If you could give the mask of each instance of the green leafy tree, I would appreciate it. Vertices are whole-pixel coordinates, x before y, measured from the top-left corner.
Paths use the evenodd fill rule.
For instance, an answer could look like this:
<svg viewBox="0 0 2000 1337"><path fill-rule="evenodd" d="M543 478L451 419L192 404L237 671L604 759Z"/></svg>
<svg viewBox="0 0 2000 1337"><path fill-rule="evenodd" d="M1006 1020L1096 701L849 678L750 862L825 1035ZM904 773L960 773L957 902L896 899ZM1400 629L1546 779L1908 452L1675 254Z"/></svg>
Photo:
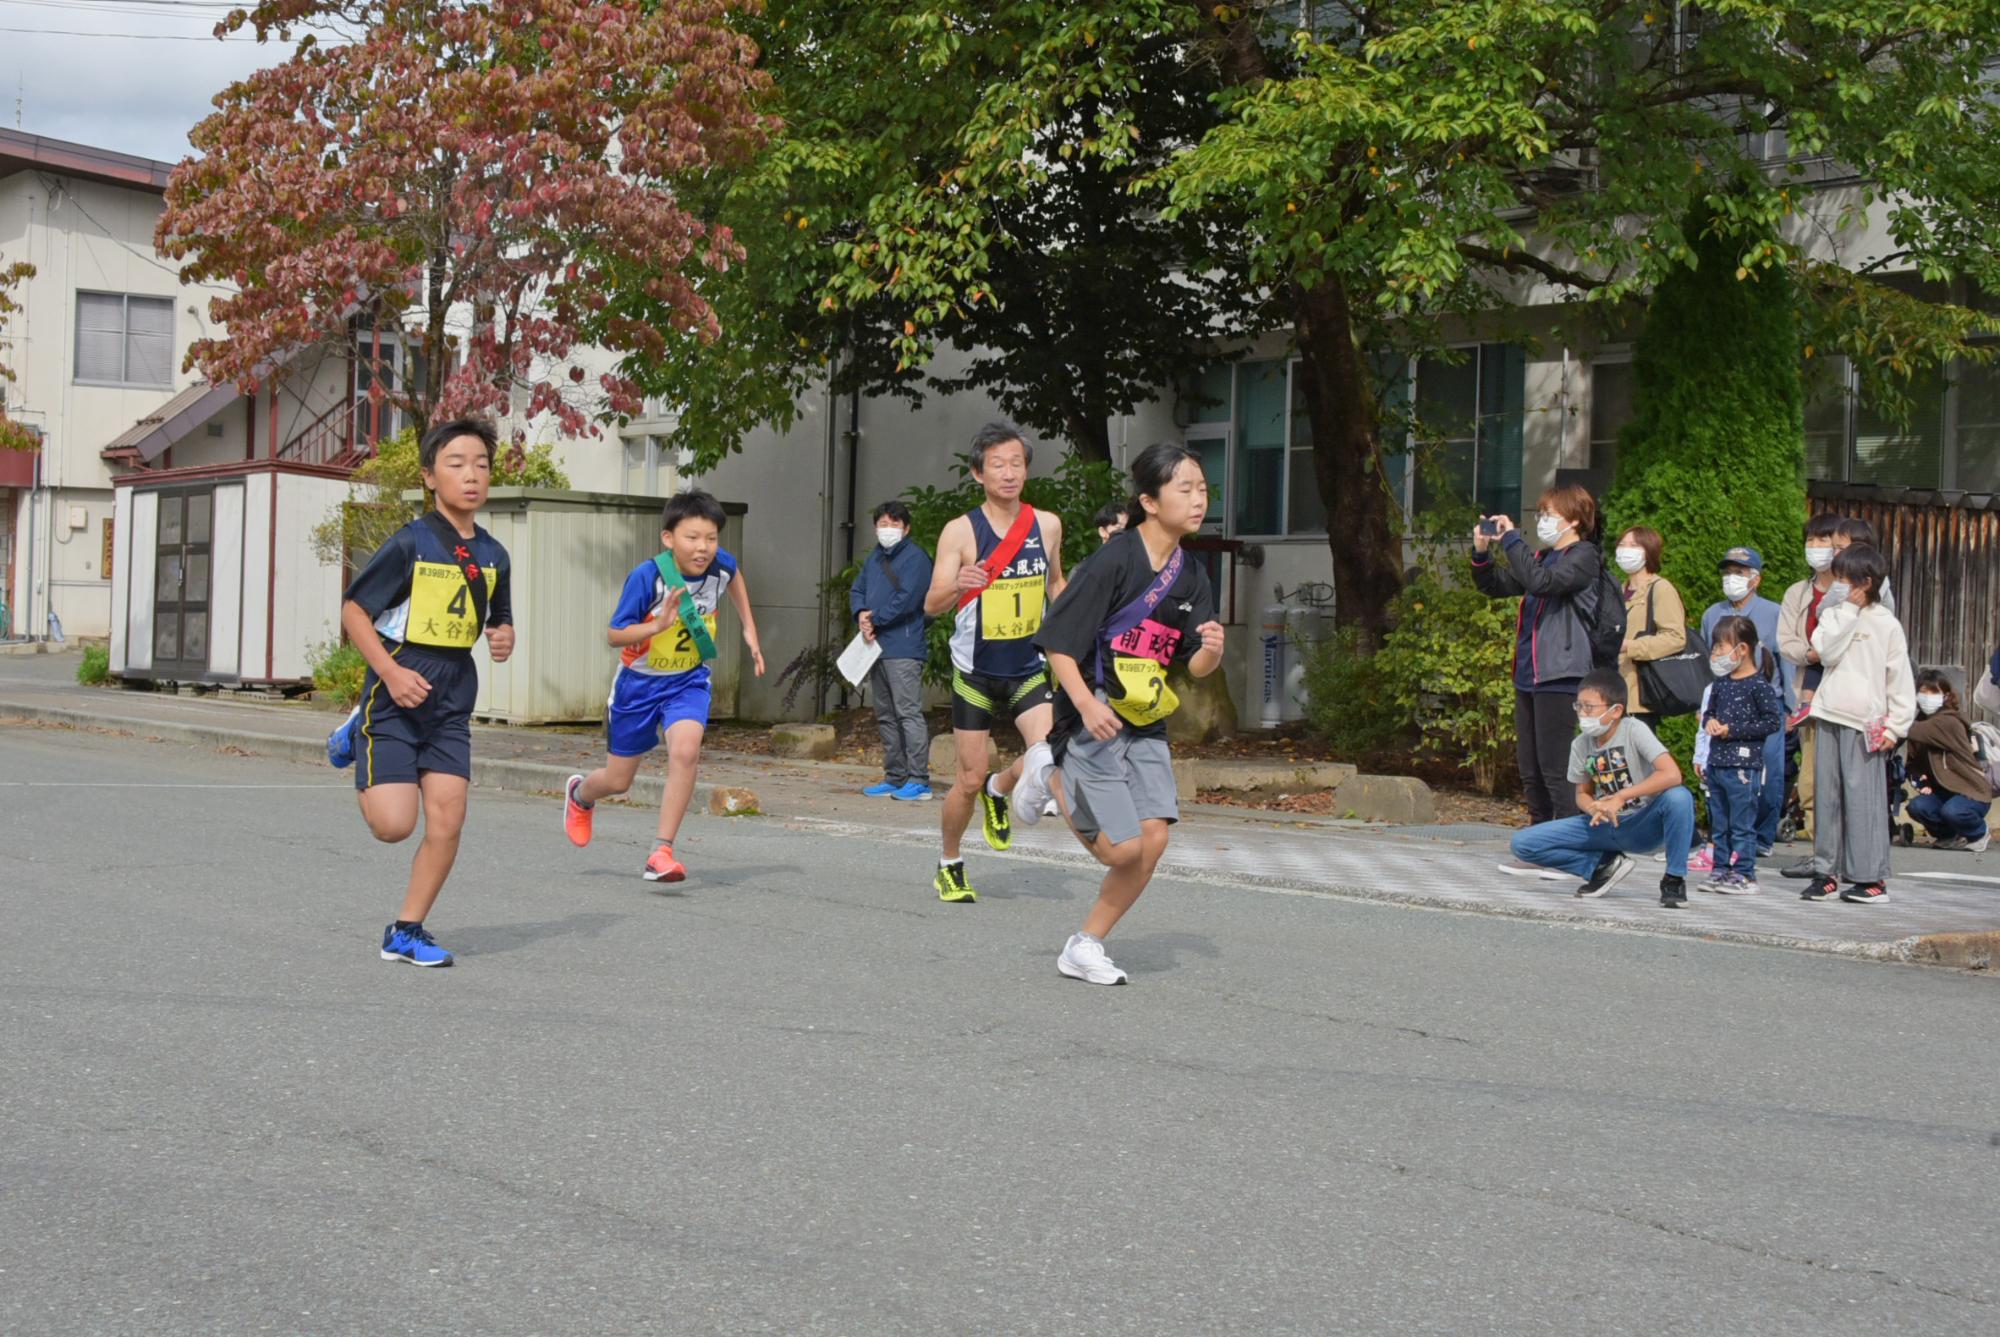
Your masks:
<svg viewBox="0 0 2000 1337"><path fill-rule="evenodd" d="M322 564L344 564L350 556L371 553L424 509L424 503L408 495L423 492L418 433L412 428L382 442L376 454L354 471L355 494L351 499L337 504L311 534L315 553ZM546 442L530 448L502 447L493 461L492 485L561 489L569 487L569 479L554 459L552 446Z"/></svg>
<svg viewBox="0 0 2000 1337"><path fill-rule="evenodd" d="M1893 244L1874 264L2000 287L1991 202L2000 192L2000 111L1985 70L2000 54L2000 7L1991 0L1827 0L1814 4L1737 0L1400 0L1275 4L1244 0L958 3L947 0L886 0L867 7L868 52L900 96L873 101L806 89L828 132L763 160L763 170L800 186L801 212L770 215L749 250L783 226L801 237L766 259L765 300L811 304L820 323L706 374L743 394L744 414L778 414L842 347L908 377L941 345L982 338L966 317L1002 296L1009 317L1030 322L1033 295L996 289L1022 243L1004 226L1077 165L1128 183L1127 211L1201 243L1182 274L1243 276L1268 319L1289 328L1298 351L1318 489L1326 508L1338 617L1375 642L1388 629L1402 575L1372 350L1433 347L1447 319L1534 303L1611 316L1696 258L1680 220L1702 208L1747 275L1785 270L1820 349L1855 353L1864 378L1893 382L1959 348L1981 319L1949 306L1888 302L1883 286L1831 265L1824 241L1875 209ZM801 52L845 41L847 6L774 4L767 17L806 25ZM1162 79L1209 118L1167 139L1148 131L1147 108ZM1040 257L1086 255L1093 233L1044 241ZM1820 189L1829 161L1869 186ZM839 181L830 224L815 189ZM777 66L785 97L802 97L795 72ZM1107 323L1103 342L1118 344L1132 331Z"/></svg>
<svg viewBox="0 0 2000 1337"><path fill-rule="evenodd" d="M39 444L39 435L8 417L6 409L6 387L15 380L15 372L4 363L0 363L0 450L34 450ZM16 284L34 275L35 268L25 261L0 266L0 336L4 336L9 317L21 307L10 293Z"/></svg>
<svg viewBox="0 0 2000 1337"><path fill-rule="evenodd" d="M633 358L625 370L640 387L680 409L677 441L704 467L735 448L753 426L793 421L797 404L829 373L836 395L855 389L918 401L929 393L979 389L1025 426L1100 461L1110 457L1109 419L1155 397L1162 383L1195 371L1211 339L1249 330L1254 303L1243 274L1231 272L1209 219L1170 219L1132 202L1130 183L1214 123L1203 74L1165 42L1123 52L1115 80L1078 92L1065 116L1080 126L1117 116L1128 148L1114 159L1050 140L1034 171L1003 192L965 181L966 141L990 115L986 100L1019 74L1023 49L1044 43L1051 6L952 7L773 0L739 22L760 48L759 71L774 81L768 110L780 125L755 163L689 183L682 197L730 230L744 257L700 286L720 322L720 336L676 335L665 358ZM949 232L963 255L939 269L903 266L899 240L911 228ZM630 290L604 308L602 326L633 318L663 325L657 299ZM928 342L949 342L970 356L949 366L917 354L911 341L921 327ZM935 61L930 19L948 24L949 60ZM915 212L883 208L918 194L929 203ZM1121 42L1113 24L1104 25L1103 41Z"/></svg>

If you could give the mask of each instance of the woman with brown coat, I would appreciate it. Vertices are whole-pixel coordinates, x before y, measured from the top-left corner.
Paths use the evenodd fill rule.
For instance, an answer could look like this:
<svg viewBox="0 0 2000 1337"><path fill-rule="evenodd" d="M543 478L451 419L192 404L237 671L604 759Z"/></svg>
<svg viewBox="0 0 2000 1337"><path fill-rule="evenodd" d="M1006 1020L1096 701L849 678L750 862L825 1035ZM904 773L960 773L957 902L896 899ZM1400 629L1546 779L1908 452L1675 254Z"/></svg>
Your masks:
<svg viewBox="0 0 2000 1337"><path fill-rule="evenodd" d="M1619 536L1613 557L1625 577L1626 631L1619 658L1619 670L1625 682L1629 703L1628 715L1657 727L1657 714L1643 699L1637 665L1681 653L1687 646L1687 621L1684 602L1676 587L1660 575L1663 546L1662 535L1649 527L1635 527Z"/></svg>
<svg viewBox="0 0 2000 1337"><path fill-rule="evenodd" d="M1983 852L1988 844L1987 816L1996 793L1977 751L1954 689L1944 675L1927 669L1918 676L1916 690L1918 717L1908 733L1906 755L1908 777L1916 793L1907 806L1911 816L1928 830L1941 848Z"/></svg>

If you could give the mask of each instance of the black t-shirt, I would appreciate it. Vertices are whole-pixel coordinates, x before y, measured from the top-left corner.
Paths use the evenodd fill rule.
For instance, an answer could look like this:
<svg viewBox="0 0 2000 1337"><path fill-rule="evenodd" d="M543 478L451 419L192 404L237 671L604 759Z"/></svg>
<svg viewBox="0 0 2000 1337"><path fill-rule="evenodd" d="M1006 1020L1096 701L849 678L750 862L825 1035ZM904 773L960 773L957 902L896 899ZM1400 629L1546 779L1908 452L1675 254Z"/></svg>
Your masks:
<svg viewBox="0 0 2000 1337"><path fill-rule="evenodd" d="M1108 700L1126 700L1128 683L1139 680L1120 672L1119 661L1151 660L1156 664L1185 665L1201 647L1195 629L1215 618L1214 595L1205 570L1190 554L1183 554L1180 576L1118 650L1105 643L1104 630L1115 614L1146 593L1158 578L1138 530L1117 533L1071 573L1067 586L1045 616L1034 643L1043 651L1071 655L1078 663L1088 684L1102 688ZM1081 717L1065 692L1058 687L1051 745L1060 758L1070 736L1081 728ZM1123 727L1139 737L1163 736L1165 719L1140 725L1127 718ZM1144 677L1143 665L1130 664L1127 670Z"/></svg>
<svg viewBox="0 0 2000 1337"><path fill-rule="evenodd" d="M413 644L432 654L468 657L482 629L454 548L448 548L421 517L409 523L390 537L349 585L343 597L367 611L384 642ZM484 529L476 525L473 537L462 544L485 578L488 591L487 627L513 625L507 551Z"/></svg>

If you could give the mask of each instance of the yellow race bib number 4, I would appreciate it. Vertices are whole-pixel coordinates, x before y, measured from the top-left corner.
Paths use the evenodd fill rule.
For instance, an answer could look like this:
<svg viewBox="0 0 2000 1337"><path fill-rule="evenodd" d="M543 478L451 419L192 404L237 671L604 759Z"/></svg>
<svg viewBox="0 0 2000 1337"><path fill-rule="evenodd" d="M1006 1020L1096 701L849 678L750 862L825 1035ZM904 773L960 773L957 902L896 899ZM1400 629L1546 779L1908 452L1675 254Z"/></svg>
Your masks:
<svg viewBox="0 0 2000 1337"><path fill-rule="evenodd" d="M1046 577L1042 575L1004 578L993 582L980 593L981 636L984 641L1007 641L1025 639L1035 634L1041 623L1046 591Z"/></svg>
<svg viewBox="0 0 2000 1337"><path fill-rule="evenodd" d="M419 561L413 564L408 622L404 639L409 643L452 648L472 648L481 631L463 571L457 565ZM497 580L496 571L489 569L482 571L490 598Z"/></svg>

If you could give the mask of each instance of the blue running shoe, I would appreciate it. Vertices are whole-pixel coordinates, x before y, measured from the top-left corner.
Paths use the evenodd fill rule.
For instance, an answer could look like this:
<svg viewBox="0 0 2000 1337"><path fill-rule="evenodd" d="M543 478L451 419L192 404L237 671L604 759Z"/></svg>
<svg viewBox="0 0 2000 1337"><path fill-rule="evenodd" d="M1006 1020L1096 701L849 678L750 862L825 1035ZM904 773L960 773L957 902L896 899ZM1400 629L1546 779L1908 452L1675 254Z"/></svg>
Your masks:
<svg viewBox="0 0 2000 1337"><path fill-rule="evenodd" d="M887 781L865 787L861 792L866 796L873 797L894 797L900 789L906 787Z"/></svg>
<svg viewBox="0 0 2000 1337"><path fill-rule="evenodd" d="M393 923L385 928L381 952L382 960L400 961L419 966L432 967L447 967L453 964L452 954L437 945L425 927L420 924L412 929L399 931Z"/></svg>
<svg viewBox="0 0 2000 1337"><path fill-rule="evenodd" d="M893 799L901 801L928 801L934 796L929 784L919 781L911 781L890 795Z"/></svg>
<svg viewBox="0 0 2000 1337"><path fill-rule="evenodd" d="M329 763L337 769L343 769L354 764L356 755L355 738L361 708L357 706L343 722L328 735L326 749Z"/></svg>

